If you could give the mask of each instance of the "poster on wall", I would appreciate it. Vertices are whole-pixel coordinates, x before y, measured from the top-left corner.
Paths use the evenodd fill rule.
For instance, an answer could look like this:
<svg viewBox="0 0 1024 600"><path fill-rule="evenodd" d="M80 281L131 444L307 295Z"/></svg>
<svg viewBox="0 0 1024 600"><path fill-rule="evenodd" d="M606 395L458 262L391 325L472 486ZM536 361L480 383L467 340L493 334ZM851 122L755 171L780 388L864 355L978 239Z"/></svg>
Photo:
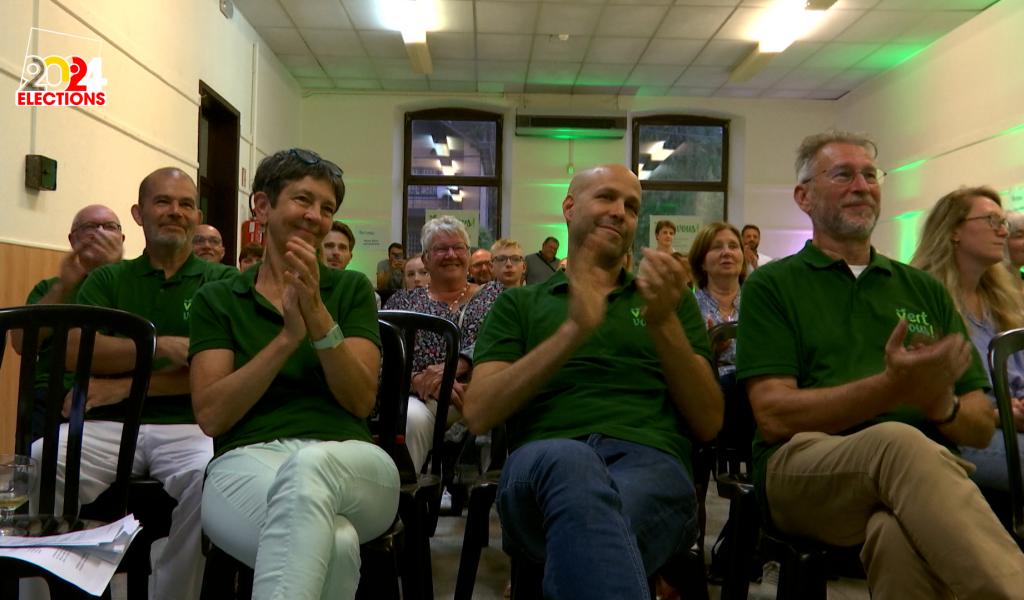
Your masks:
<svg viewBox="0 0 1024 600"><path fill-rule="evenodd" d="M655 227L658 222L667 220L673 222L676 226L676 234L673 241L673 246L674 250L682 253L688 253L697 233L703 224L701 218L697 216L669 215L651 215L647 247L657 248L656 234Z"/></svg>
<svg viewBox="0 0 1024 600"><path fill-rule="evenodd" d="M470 210L438 210L431 209L426 210L425 217L427 221L442 215L449 215L463 222L467 230L469 236L470 246L475 247L479 245L479 212Z"/></svg>

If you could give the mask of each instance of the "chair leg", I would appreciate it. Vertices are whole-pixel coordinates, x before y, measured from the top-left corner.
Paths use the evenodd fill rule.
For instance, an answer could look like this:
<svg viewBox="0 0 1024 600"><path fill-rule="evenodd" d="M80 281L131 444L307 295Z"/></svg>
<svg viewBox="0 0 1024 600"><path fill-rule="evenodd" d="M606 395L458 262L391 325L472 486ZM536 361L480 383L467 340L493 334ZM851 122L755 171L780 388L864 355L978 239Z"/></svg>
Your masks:
<svg viewBox="0 0 1024 600"><path fill-rule="evenodd" d="M827 581L824 571L823 553L811 551L803 551L790 546L786 551L780 566L778 593L778 600L827 600Z"/></svg>
<svg viewBox="0 0 1024 600"><path fill-rule="evenodd" d="M454 597L455 600L471 600L480 559L482 548L488 546L489 536L489 520L490 510L495 500L497 489L497 485L491 481L473 487L469 493L469 499L463 546L460 555L460 562Z"/></svg>
<svg viewBox="0 0 1024 600"><path fill-rule="evenodd" d="M756 500L752 489L740 485L731 500L729 510L729 519L733 524L731 545L728 550L726 573L722 586L721 600L746 600L749 591L750 571L755 555L755 549L759 525Z"/></svg>
<svg viewBox="0 0 1024 600"><path fill-rule="evenodd" d="M402 590L404 600L432 600L433 596L429 542L425 528L427 518L425 504L422 498L403 493L400 497L399 514L404 526L405 542L402 552Z"/></svg>

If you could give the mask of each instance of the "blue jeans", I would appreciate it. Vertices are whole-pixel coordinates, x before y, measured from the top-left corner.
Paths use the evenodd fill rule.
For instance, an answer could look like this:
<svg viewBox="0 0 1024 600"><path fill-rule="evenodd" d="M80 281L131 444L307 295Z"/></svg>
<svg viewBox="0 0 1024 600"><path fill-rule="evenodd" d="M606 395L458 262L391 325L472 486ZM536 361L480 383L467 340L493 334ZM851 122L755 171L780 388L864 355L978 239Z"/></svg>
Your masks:
<svg viewBox="0 0 1024 600"><path fill-rule="evenodd" d="M650 599L647 579L679 549L691 547L697 537L695 489L683 465L673 456L651 447L593 434L584 440L556 439L529 442L511 453L503 469L497 500L506 550L544 565L543 591L546 598L627 599Z"/></svg>
<svg viewBox="0 0 1024 600"><path fill-rule="evenodd" d="M1005 444L1002 431L997 428L987 448L981 449L969 447L961 447L961 457L974 464L977 468L970 478L982 489L993 489L1005 492L1009 491ZM1018 432L1018 449L1024 462L1024 434Z"/></svg>

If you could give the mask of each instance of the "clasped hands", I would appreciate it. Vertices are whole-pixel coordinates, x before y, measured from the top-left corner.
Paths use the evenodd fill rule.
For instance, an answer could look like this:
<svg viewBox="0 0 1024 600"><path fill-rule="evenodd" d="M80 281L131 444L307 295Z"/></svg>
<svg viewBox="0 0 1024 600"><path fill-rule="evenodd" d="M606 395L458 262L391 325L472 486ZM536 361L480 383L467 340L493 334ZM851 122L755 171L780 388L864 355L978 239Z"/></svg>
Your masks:
<svg viewBox="0 0 1024 600"><path fill-rule="evenodd" d="M950 413L953 395L954 384L967 369L971 361L971 343L961 334L955 332L933 342L912 342L905 346L903 342L909 327L908 321L902 320L895 326L885 347L886 376L895 388L904 404L917 406L929 420L940 421Z"/></svg>
<svg viewBox="0 0 1024 600"><path fill-rule="evenodd" d="M305 339L308 333L311 339L320 339L333 327L334 321L324 305L320 295L319 266L315 247L301 238L293 237L286 242L284 281L285 285L282 296L284 327L282 333L295 345Z"/></svg>

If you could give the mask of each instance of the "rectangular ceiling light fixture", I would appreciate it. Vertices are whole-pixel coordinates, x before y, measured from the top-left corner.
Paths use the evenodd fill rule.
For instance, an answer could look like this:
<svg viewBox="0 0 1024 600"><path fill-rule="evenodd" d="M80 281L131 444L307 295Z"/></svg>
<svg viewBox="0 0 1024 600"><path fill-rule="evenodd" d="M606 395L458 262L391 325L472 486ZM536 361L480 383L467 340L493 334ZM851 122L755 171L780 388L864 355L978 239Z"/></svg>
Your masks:
<svg viewBox="0 0 1024 600"><path fill-rule="evenodd" d="M747 82L770 63L772 59L786 49L801 36L815 28L825 16L825 11L833 5L836 0L776 0L775 4L768 8L754 26L750 36L759 43L731 72L729 82Z"/></svg>
<svg viewBox="0 0 1024 600"><path fill-rule="evenodd" d="M439 12L434 0L378 0L379 16L385 27L401 33L413 71L419 74L428 75L432 73L432 62L426 40L426 32L440 29Z"/></svg>

